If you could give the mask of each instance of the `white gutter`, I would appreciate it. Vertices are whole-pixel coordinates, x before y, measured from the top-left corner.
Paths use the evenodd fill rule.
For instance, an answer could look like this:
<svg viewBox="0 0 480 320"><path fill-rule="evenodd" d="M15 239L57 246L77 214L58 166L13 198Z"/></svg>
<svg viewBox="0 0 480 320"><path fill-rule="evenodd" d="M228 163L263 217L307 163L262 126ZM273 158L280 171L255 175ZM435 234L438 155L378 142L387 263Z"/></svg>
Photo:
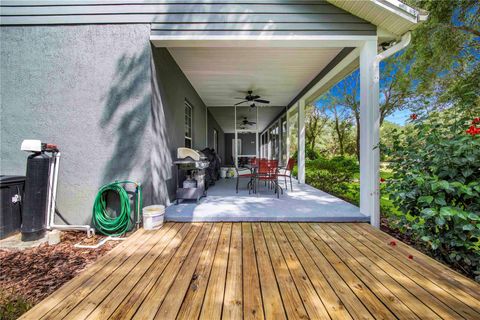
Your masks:
<svg viewBox="0 0 480 320"><path fill-rule="evenodd" d="M411 40L411 32L409 31L402 36L401 41L384 51L380 53L376 56L376 61L378 64L383 60L393 55L401 50L405 48L410 44Z"/></svg>

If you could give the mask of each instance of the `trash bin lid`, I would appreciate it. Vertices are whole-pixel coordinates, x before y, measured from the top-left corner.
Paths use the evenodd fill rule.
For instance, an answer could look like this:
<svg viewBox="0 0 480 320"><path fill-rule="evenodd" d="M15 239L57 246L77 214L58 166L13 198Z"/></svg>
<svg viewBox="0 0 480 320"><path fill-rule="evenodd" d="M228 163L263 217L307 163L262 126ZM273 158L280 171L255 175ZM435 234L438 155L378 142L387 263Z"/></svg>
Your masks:
<svg viewBox="0 0 480 320"><path fill-rule="evenodd" d="M7 175L0 175L0 186L7 186L11 184L24 183L26 179L26 177L25 176Z"/></svg>

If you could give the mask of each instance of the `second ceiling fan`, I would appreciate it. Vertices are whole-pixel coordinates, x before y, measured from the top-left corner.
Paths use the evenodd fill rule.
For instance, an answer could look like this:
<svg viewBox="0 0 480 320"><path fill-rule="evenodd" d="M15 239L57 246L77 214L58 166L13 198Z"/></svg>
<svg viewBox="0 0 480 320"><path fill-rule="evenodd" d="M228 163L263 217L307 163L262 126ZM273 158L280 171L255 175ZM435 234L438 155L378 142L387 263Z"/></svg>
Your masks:
<svg viewBox="0 0 480 320"><path fill-rule="evenodd" d="M256 106L255 103L256 102L264 104L268 104L271 102L260 98L262 97L258 95L253 95L253 91L252 90L248 90L250 91L247 91L247 95L243 98L235 98L237 99L241 99L244 101L239 102L234 105L235 106L248 102L252 102L253 103L249 106L252 107L252 108Z"/></svg>

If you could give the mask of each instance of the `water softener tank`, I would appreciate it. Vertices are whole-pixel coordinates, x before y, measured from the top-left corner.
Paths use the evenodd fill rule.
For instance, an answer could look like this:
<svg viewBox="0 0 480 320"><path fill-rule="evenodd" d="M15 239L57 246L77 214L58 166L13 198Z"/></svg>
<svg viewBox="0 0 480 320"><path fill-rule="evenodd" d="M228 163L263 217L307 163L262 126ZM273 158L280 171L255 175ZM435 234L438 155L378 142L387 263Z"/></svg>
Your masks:
<svg viewBox="0 0 480 320"><path fill-rule="evenodd" d="M42 152L43 153L34 153L27 158L26 180L25 184L24 199L22 214L22 223L21 227L22 241L32 241L40 239L44 236L46 229L46 215L49 179L49 174L51 157Z"/></svg>

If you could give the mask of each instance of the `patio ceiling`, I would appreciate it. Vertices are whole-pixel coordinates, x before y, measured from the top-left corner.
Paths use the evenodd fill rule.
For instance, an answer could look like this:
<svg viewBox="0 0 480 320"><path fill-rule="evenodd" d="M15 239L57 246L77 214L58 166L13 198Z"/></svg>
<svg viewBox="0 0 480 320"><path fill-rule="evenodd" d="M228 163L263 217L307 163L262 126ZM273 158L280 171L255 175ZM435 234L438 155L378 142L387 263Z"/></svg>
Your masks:
<svg viewBox="0 0 480 320"><path fill-rule="evenodd" d="M225 133L233 133L235 128L234 125L234 107L215 107L213 108L209 108L210 112ZM285 111L285 107L277 106L272 107L261 107L258 111L258 127L259 131L263 131L281 112ZM251 109L250 107L242 107L237 109L237 123L239 128L241 120L245 117L250 121L255 121L256 115L255 109ZM253 129L256 127L252 125L253 126L247 126L246 129Z"/></svg>
<svg viewBox="0 0 480 320"><path fill-rule="evenodd" d="M245 96L244 90L252 90L263 98L271 101L270 106L285 106L344 48L258 48L252 47L248 48L206 47L170 47L169 50L175 60L187 77L204 102L208 107L231 106L240 101L234 98Z"/></svg>

